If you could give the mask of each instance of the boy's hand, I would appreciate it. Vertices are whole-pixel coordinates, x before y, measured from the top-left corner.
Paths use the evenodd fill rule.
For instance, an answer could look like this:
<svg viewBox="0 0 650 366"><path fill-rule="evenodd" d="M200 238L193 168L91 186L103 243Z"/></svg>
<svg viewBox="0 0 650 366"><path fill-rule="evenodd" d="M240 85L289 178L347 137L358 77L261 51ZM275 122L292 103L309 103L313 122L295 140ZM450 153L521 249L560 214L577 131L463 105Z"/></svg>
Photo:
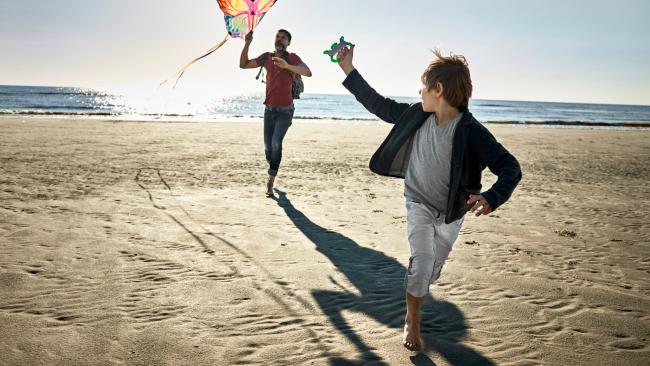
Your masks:
<svg viewBox="0 0 650 366"><path fill-rule="evenodd" d="M252 43L253 39L253 33L252 31L247 34L246 33L245 39L245 43L250 45Z"/></svg>
<svg viewBox="0 0 650 366"><path fill-rule="evenodd" d="M352 47L347 47L340 51L336 56L341 59L339 65L346 75L349 75L355 68L352 63L353 59L354 49L354 45L350 46Z"/></svg>
<svg viewBox="0 0 650 366"><path fill-rule="evenodd" d="M492 208L482 195L474 195L470 194L470 199L466 203L474 206L469 211L473 213L478 209L475 216L487 215L492 212Z"/></svg>

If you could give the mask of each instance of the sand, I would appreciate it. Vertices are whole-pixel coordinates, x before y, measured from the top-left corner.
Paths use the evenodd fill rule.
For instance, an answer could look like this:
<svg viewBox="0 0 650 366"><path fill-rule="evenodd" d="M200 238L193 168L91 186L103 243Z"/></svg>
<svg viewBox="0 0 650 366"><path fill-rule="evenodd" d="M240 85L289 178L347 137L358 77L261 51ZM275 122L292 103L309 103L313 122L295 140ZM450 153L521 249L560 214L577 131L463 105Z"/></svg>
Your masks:
<svg viewBox="0 0 650 366"><path fill-rule="evenodd" d="M405 211L400 180L376 176L367 169L368 160L391 126L379 123L295 121L286 138L276 200L264 198L265 168L261 123L153 123L17 117L3 117L0 126L0 364L9 365L461 365L650 365L650 130L534 128L490 125L490 129L521 162L524 178L510 201L489 217L467 217L446 267L425 303L423 329L426 351L417 356L400 346L404 312L403 278L409 254L405 233ZM486 170L485 181L489 185L495 178Z"/></svg>

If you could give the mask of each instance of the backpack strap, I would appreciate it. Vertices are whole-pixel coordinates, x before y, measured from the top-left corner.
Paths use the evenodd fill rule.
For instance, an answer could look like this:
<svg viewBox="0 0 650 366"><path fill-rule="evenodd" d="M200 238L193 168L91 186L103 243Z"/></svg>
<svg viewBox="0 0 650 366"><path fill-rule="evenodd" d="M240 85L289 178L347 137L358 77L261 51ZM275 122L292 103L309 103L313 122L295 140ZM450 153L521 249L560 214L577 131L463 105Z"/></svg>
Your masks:
<svg viewBox="0 0 650 366"><path fill-rule="evenodd" d="M269 52L267 52L263 54L264 56L262 60L262 65L261 63L259 71L256 77L256 80L260 80L259 79L261 75L267 59L269 55Z"/></svg>

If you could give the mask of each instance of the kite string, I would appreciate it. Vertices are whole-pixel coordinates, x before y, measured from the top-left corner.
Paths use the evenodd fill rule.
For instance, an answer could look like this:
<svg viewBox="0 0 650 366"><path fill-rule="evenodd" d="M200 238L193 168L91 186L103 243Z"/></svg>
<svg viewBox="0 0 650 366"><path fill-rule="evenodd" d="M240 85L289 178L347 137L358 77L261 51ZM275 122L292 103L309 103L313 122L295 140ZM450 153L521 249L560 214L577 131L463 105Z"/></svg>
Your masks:
<svg viewBox="0 0 650 366"><path fill-rule="evenodd" d="M167 79L160 83L160 87L161 86L168 82L171 78L177 77L173 87L174 89L178 83L180 79L188 68L196 62L208 56L216 51L226 43L231 36L227 33L223 39L218 43L212 47L203 55L191 61L186 64L177 72L171 77Z"/></svg>

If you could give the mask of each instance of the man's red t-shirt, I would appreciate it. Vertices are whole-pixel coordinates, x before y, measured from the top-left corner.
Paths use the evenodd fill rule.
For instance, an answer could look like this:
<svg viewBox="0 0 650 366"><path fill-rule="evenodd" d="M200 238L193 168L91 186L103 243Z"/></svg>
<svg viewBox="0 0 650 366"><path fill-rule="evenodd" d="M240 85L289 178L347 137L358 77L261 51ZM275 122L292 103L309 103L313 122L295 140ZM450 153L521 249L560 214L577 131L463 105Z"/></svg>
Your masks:
<svg viewBox="0 0 650 366"><path fill-rule="evenodd" d="M264 103L265 105L275 107L285 107L293 105L292 88L292 72L278 67L274 64L272 58L274 54L269 52L261 55L256 59L259 66L263 63L266 71L266 97ZM289 53L288 58L289 65L297 66L303 64L299 56L293 53Z"/></svg>

